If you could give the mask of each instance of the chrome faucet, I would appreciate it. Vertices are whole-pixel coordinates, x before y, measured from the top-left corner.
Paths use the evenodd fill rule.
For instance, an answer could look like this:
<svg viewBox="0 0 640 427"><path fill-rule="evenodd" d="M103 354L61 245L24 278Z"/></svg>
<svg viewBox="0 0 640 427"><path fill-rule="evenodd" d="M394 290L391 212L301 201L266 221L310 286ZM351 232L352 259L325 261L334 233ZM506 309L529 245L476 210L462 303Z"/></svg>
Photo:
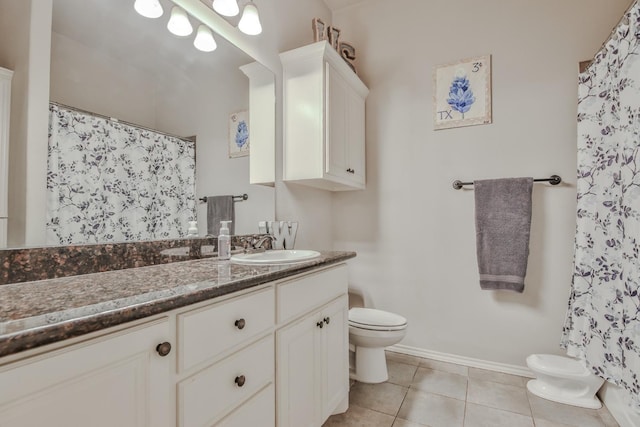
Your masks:
<svg viewBox="0 0 640 427"><path fill-rule="evenodd" d="M245 253L252 252L257 252L264 251L267 249L263 246L268 240L270 243L270 247L272 250L276 241L276 237L270 234L267 234L259 238L252 238L248 247L245 247Z"/></svg>
<svg viewBox="0 0 640 427"><path fill-rule="evenodd" d="M258 249L263 248L263 246L268 240L270 243L270 247L273 248L274 244L276 241L276 237L270 234L267 234L262 237L258 239L254 239L251 243L251 244L254 249Z"/></svg>

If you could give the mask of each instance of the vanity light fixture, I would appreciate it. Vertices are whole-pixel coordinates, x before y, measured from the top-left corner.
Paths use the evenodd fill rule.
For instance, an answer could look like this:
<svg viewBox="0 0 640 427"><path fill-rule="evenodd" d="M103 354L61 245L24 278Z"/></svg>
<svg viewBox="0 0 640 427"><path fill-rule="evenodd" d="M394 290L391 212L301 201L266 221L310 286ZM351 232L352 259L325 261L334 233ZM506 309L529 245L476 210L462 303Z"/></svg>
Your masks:
<svg viewBox="0 0 640 427"><path fill-rule="evenodd" d="M136 0L134 4L134 9L141 15L148 18L159 18L163 13L163 9L159 1L160 0Z"/></svg>
<svg viewBox="0 0 640 427"><path fill-rule="evenodd" d="M238 28L244 33L248 35L257 35L262 32L262 28L259 17L258 10L253 1L251 1L245 5L242 16L238 24Z"/></svg>
<svg viewBox="0 0 640 427"><path fill-rule="evenodd" d="M215 11L221 15L231 17L235 16L239 14L239 8L237 0L213 0L212 6Z"/></svg>
<svg viewBox="0 0 640 427"><path fill-rule="evenodd" d="M201 51L206 52L212 52L217 48L217 44L215 40L211 31L206 26L201 24L198 28L196 36L193 43L196 48Z"/></svg>
<svg viewBox="0 0 640 427"><path fill-rule="evenodd" d="M175 5L172 9L170 18L167 25L168 30L175 35L180 36L188 36L193 32L193 28L191 24L185 11L181 8Z"/></svg>

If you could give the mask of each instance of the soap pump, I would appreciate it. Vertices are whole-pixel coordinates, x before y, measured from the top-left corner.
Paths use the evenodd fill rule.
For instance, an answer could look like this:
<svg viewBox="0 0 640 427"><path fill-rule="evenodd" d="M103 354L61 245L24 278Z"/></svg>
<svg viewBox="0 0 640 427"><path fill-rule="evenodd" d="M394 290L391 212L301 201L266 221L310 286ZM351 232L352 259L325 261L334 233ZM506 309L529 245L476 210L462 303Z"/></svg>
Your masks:
<svg viewBox="0 0 640 427"><path fill-rule="evenodd" d="M218 260L229 260L231 256L231 238L229 234L229 225L227 225L233 221L221 221L221 225L218 237Z"/></svg>
<svg viewBox="0 0 640 427"><path fill-rule="evenodd" d="M189 221L189 225L187 233L187 237L197 237L198 235L197 221Z"/></svg>

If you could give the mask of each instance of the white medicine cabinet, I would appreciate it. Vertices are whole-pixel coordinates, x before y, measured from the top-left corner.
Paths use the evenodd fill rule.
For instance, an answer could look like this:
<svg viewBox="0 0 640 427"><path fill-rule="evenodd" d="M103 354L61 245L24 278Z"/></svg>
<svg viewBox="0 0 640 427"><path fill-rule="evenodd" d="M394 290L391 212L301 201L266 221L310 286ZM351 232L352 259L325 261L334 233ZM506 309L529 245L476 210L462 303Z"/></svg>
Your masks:
<svg viewBox="0 0 640 427"><path fill-rule="evenodd" d="M283 67L284 114L283 150L284 156L283 169L283 180L333 191L364 189L366 184L365 157L365 100L369 92L366 86L333 48L326 41L322 41L280 54Z"/></svg>

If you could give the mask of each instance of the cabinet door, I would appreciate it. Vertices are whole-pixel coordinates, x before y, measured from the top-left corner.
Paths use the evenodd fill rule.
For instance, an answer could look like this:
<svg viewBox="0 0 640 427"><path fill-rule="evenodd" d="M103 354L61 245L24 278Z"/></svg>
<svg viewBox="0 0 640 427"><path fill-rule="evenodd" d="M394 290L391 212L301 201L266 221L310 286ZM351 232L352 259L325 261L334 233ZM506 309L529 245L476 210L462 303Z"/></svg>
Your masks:
<svg viewBox="0 0 640 427"><path fill-rule="evenodd" d="M319 328L319 313L316 312L304 318L277 332L277 356L276 398L277 406L276 418L278 427L318 427L321 423L320 372L318 368L321 358L319 346L321 335L317 332Z"/></svg>
<svg viewBox="0 0 640 427"><path fill-rule="evenodd" d="M149 324L89 341L29 359L0 367L0 425L16 427L51 426L55 427L84 426L98 427L127 426L173 426L175 422L175 395L170 383L175 359L173 350L165 357L160 357L155 348L160 342L169 341L171 328L166 318Z"/></svg>
<svg viewBox="0 0 640 427"><path fill-rule="evenodd" d="M347 96L347 115L349 125L347 129L348 134L347 139L347 158L351 176L351 180L364 188L365 184L366 171L365 152L365 100L354 91L352 89Z"/></svg>
<svg viewBox="0 0 640 427"><path fill-rule="evenodd" d="M7 243L7 218L0 218L0 248L2 248L6 247Z"/></svg>
<svg viewBox="0 0 640 427"><path fill-rule="evenodd" d="M321 366L322 388L322 422L335 411L343 400L348 396L349 382L348 349L348 299L346 295L334 301L322 310L322 319L325 325L321 334L322 338L322 361Z"/></svg>
<svg viewBox="0 0 640 427"><path fill-rule="evenodd" d="M351 180L351 174L346 170L351 170L348 158L348 148L349 126L348 111L349 95L352 90L347 83L333 67L330 63L326 63L326 93L325 105L326 121L326 139L325 144L326 154L325 173L340 178Z"/></svg>

